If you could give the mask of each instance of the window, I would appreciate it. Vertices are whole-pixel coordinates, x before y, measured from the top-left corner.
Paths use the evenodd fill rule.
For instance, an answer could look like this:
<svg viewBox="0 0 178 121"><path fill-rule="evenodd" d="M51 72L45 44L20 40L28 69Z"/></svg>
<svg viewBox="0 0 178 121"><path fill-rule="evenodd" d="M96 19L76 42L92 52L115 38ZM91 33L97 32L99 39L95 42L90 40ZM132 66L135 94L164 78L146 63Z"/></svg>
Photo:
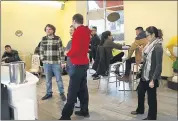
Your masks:
<svg viewBox="0 0 178 121"><path fill-rule="evenodd" d="M109 22L106 18L106 30L110 30L112 32L114 40L121 41L125 40L124 39L124 10L123 10L118 7L116 8L110 9L106 9L106 15L107 17L110 13L115 12L119 13L120 17L120 19L115 22Z"/></svg>
<svg viewBox="0 0 178 121"><path fill-rule="evenodd" d="M105 29L103 25L105 24L105 20L104 19L101 19L97 20L89 20L89 27L92 28L92 26L96 26L97 27L97 31L98 35L102 34L102 33Z"/></svg>
<svg viewBox="0 0 178 121"><path fill-rule="evenodd" d="M103 0L97 1L98 0L91 1L89 0L88 2L88 6L89 10L94 10L103 8Z"/></svg>
<svg viewBox="0 0 178 121"><path fill-rule="evenodd" d="M88 14L89 12L91 17L91 14L95 16L96 16L97 20L94 20L92 15L92 17L93 18L88 18L89 25L90 27L95 26L97 26L99 35L103 32L107 30L111 31L116 42L117 41L123 41L124 39L124 10L123 1L109 1L105 0L99 1L93 0L95 1L88 0ZM110 22L107 20L107 16L112 12L116 12L119 13L120 17L120 19L115 22ZM99 13L98 10L103 10L105 17L104 15L103 20L102 17L98 17L97 17ZM101 13L99 14L102 16ZM94 12L92 11L95 10Z"/></svg>

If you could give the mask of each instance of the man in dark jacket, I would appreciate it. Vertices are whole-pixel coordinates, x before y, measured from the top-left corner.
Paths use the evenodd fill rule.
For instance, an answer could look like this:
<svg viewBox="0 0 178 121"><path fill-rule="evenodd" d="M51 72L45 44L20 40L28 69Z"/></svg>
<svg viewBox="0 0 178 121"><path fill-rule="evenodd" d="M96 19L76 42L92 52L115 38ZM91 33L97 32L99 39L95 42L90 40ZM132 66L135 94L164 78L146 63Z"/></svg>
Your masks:
<svg viewBox="0 0 178 121"><path fill-rule="evenodd" d="M7 63L18 61L22 61L21 60L18 54L18 51L12 49L10 45L6 45L5 47L5 51L2 57L2 61L6 61L4 62Z"/></svg>
<svg viewBox="0 0 178 121"><path fill-rule="evenodd" d="M100 39L98 35L97 34L97 27L93 26L92 29L92 34L91 32L92 36L90 44L91 42L91 53L93 54L91 54L93 59L95 60L96 56L97 49L99 44L100 44Z"/></svg>

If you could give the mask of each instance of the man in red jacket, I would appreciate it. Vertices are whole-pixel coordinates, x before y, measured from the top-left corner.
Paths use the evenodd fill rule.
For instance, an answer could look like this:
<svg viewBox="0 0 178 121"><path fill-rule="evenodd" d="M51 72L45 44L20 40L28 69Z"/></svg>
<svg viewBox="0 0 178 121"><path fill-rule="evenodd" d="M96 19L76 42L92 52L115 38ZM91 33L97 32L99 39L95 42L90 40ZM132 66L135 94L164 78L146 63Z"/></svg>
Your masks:
<svg viewBox="0 0 178 121"><path fill-rule="evenodd" d="M79 99L81 108L80 111L76 111L75 114L76 115L80 116L89 117L89 112L88 107L89 97L87 83L87 72L89 65L89 60L87 55L90 41L91 30L88 27L83 25L83 16L80 14L75 14L73 17L73 26L74 26L76 30L75 29L72 39L71 50L65 53L71 60L72 65L73 63L74 69L74 70L72 74L71 75L71 79L69 83L67 99L67 102L64 107L62 113L60 120L68 120L72 119L70 118L73 113L74 105L78 96Z"/></svg>

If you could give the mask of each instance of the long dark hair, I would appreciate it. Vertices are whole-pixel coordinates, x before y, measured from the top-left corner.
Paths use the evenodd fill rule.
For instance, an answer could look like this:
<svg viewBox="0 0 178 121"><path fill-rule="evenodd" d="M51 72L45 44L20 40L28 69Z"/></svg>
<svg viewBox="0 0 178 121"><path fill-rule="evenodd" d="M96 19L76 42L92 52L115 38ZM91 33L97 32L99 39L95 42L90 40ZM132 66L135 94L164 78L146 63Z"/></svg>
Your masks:
<svg viewBox="0 0 178 121"><path fill-rule="evenodd" d="M156 27L152 26L148 27L146 30L149 34L153 35L151 34L155 34L155 37L161 39L162 39L163 35L163 34L161 29L157 29Z"/></svg>
<svg viewBox="0 0 178 121"><path fill-rule="evenodd" d="M106 39L108 39L108 36L112 35L111 34L111 32L110 31L106 31L102 33L101 37L100 46L104 46L103 45Z"/></svg>

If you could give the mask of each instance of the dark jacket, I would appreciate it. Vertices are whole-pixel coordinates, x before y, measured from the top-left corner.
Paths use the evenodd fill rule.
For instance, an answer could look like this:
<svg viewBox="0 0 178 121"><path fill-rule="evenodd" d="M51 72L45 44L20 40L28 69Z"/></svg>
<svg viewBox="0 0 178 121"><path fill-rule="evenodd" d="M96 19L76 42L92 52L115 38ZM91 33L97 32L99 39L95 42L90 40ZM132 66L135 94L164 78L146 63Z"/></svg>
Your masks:
<svg viewBox="0 0 178 121"><path fill-rule="evenodd" d="M91 47L94 47L99 45L100 43L100 39L98 35L96 34L97 35L93 35L91 39Z"/></svg>
<svg viewBox="0 0 178 121"><path fill-rule="evenodd" d="M108 50L106 51L110 54L108 55L111 59L113 57L112 52L113 49L117 49L121 50L122 49L122 45L121 44L117 44L112 41L108 40L106 40L103 45L103 47L104 47Z"/></svg>
<svg viewBox="0 0 178 121"><path fill-rule="evenodd" d="M163 49L162 44L159 44L155 45L155 47L152 53L151 60L151 69L149 73L149 81L153 80L155 84L156 87L160 86L159 85L158 80L160 79L162 71L162 65L163 53ZM142 80L145 81L147 80L144 80L143 74L142 73ZM145 63L144 63L142 68L144 69Z"/></svg>
<svg viewBox="0 0 178 121"><path fill-rule="evenodd" d="M108 49L102 46L99 46L97 50L96 59L93 65L94 66L91 68L95 70L97 74L102 75L106 74L107 70L108 72L111 56L110 55L110 51L108 51Z"/></svg>
<svg viewBox="0 0 178 121"><path fill-rule="evenodd" d="M18 51L14 50L12 50L11 53L4 52L3 56L1 57L3 58L7 57L9 58L5 59L5 62L8 63L17 61L21 61L21 60L18 54Z"/></svg>

